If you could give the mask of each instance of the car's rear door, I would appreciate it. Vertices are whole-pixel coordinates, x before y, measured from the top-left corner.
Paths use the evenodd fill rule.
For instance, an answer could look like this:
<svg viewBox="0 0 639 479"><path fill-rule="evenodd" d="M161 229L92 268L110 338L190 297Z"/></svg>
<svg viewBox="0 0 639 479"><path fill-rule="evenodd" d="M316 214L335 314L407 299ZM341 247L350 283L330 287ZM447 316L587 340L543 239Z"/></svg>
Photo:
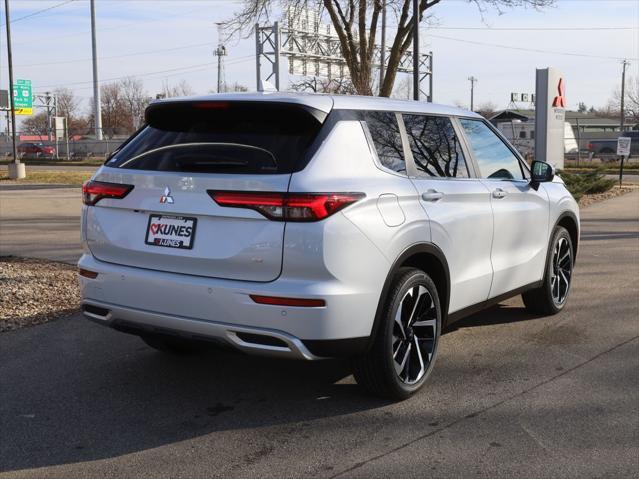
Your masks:
<svg viewBox="0 0 639 479"><path fill-rule="evenodd" d="M484 302L488 297L492 276L490 254L493 235L493 217L487 188L482 182L474 178L472 167L467 160L453 120L445 116L403 113L403 118L412 161L408 162L409 175L418 192L420 201L430 220L432 242L443 250L448 263L451 284L449 312L453 312Z"/></svg>
<svg viewBox="0 0 639 479"><path fill-rule="evenodd" d="M491 259L494 273L490 296L492 298L540 280L543 274L548 243L549 204L547 194L543 188L533 189L526 177L527 172L521 161L500 136L482 119L460 119L459 121L478 169L481 180L488 190L494 217L494 233L491 254Z"/></svg>
<svg viewBox="0 0 639 479"><path fill-rule="evenodd" d="M303 160L321 127L325 113L304 106L271 102L219 102L171 103L152 106L147 113L148 126L116 153L96 175L95 180L132 186L132 190L121 199L106 198L86 208L86 238L89 249L98 260L147 269L238 280L272 281L280 274L285 223L271 220L251 209L221 206L210 196L216 192L232 192L246 195L244 200L250 201L250 193L283 193L287 190L291 174Z"/></svg>

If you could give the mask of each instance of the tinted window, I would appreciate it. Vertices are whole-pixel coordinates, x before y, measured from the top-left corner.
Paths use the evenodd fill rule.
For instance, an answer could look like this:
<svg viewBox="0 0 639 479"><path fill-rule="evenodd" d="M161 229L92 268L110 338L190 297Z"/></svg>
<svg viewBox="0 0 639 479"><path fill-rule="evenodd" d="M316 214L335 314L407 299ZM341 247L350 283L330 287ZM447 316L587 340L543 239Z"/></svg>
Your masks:
<svg viewBox="0 0 639 479"><path fill-rule="evenodd" d="M508 179L522 179L523 177L521 166L518 159L497 135L481 120L460 119L461 123L465 131L472 148L479 167L481 176L485 178Z"/></svg>
<svg viewBox="0 0 639 479"><path fill-rule="evenodd" d="M468 177L468 170L462 150L450 118L421 115L412 115L404 114L403 117L412 153L419 176L452 177Z"/></svg>
<svg viewBox="0 0 639 479"><path fill-rule="evenodd" d="M396 115L391 112L365 112L364 117L366 122L380 162L385 167L393 171L404 173L406 172L405 162L403 154L402 142Z"/></svg>
<svg viewBox="0 0 639 479"><path fill-rule="evenodd" d="M106 162L109 167L162 171L224 173L233 174L268 174L289 173L296 170L297 165L301 164L307 150L321 128L323 117L298 106L273 103L186 102L158 104L147 110L147 126L140 131Z"/></svg>

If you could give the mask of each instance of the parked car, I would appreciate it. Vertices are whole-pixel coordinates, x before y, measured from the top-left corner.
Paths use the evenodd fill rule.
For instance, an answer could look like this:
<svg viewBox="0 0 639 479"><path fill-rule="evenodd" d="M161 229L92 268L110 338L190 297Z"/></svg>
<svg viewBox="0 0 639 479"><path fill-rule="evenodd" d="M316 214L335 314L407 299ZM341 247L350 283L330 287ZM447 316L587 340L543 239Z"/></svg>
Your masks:
<svg viewBox="0 0 639 479"><path fill-rule="evenodd" d="M617 149L617 138L611 139L591 140L588 144L588 152L595 155L600 154L607 154L616 155ZM626 131L618 136L631 137L631 142L630 157L639 155L639 130L633 130L629 131Z"/></svg>
<svg viewBox="0 0 639 479"><path fill-rule="evenodd" d="M23 157L33 157L31 158L49 157L51 158L55 156L55 148L51 146L47 146L40 142L24 142L19 144L17 148L18 154Z"/></svg>
<svg viewBox="0 0 639 479"><path fill-rule="evenodd" d="M568 298L579 237L579 207L549 164L535 161L531 169L493 126L473 112L426 103L362 97L289 94L225 94L153 103L146 111L146 126L114 153L83 188L82 239L86 250L79 263L83 315L97 323L140 336L149 346L164 351L185 351L198 341L222 342L249 353L307 360L344 356L352 358L355 380L374 394L397 399L406 398L422 387L435 364L442 327L508 297L521 294L528 309L544 315L561 312Z"/></svg>

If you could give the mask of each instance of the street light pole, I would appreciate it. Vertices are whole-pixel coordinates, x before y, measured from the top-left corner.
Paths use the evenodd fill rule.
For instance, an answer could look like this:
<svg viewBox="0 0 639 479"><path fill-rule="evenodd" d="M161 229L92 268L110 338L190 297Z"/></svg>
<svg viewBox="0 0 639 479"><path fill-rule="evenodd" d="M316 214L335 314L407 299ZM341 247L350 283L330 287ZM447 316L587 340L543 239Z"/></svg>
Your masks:
<svg viewBox="0 0 639 479"><path fill-rule="evenodd" d="M414 100L418 101L420 96L420 90L419 85L420 81L419 64L419 25L420 21L419 14L419 0L413 0L413 72L413 96Z"/></svg>
<svg viewBox="0 0 639 479"><path fill-rule="evenodd" d="M9 85L9 91L8 95L9 99L9 104L11 115L12 141L13 142L12 151L15 164L20 162L17 156L16 135L16 124L14 102L14 81L13 74L12 51L11 39L10 18L9 1L5 0L5 18L6 24L7 46Z"/></svg>
<svg viewBox="0 0 639 479"><path fill-rule="evenodd" d="M96 25L95 0L90 0L91 22L92 46L93 81L94 111L94 116L95 134L96 140L101 141L103 138L101 111L101 101L98 74L97 51Z"/></svg>
<svg viewBox="0 0 639 479"><path fill-rule="evenodd" d="M474 112L474 84L479 80L473 76L471 76L467 78L469 80L471 84L470 97L470 110Z"/></svg>
<svg viewBox="0 0 639 479"><path fill-rule="evenodd" d="M383 0L381 27L381 37L380 60L380 68L379 91L383 88L385 70L386 56L386 51L385 53L386 45L386 0Z"/></svg>

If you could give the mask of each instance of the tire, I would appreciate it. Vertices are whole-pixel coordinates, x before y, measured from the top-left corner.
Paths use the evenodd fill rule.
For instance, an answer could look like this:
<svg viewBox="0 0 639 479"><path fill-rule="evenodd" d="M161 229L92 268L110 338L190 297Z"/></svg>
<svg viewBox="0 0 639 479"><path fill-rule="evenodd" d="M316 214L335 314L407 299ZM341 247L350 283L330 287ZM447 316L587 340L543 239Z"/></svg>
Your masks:
<svg viewBox="0 0 639 479"><path fill-rule="evenodd" d="M139 336L146 344L152 348L162 352L180 355L186 355L198 351L200 348L198 344L188 341L188 340L175 337L155 335L148 334L148 335Z"/></svg>
<svg viewBox="0 0 639 479"><path fill-rule="evenodd" d="M567 230L558 225L553 232L546 264L543 283L540 287L522 294L523 301L528 311L539 314L548 315L557 314L564 308L568 298L573 275L574 249L571 238Z"/></svg>
<svg viewBox="0 0 639 479"><path fill-rule="evenodd" d="M437 347L441 330L441 308L437 290L434 283L428 275L419 269L411 268L401 268L394 278L382 312L381 320L371 346L366 354L353 360L354 375L358 384L376 396L396 400L404 400L414 394L423 386L431 372L437 356ZM417 297L418 304L413 300Z"/></svg>

